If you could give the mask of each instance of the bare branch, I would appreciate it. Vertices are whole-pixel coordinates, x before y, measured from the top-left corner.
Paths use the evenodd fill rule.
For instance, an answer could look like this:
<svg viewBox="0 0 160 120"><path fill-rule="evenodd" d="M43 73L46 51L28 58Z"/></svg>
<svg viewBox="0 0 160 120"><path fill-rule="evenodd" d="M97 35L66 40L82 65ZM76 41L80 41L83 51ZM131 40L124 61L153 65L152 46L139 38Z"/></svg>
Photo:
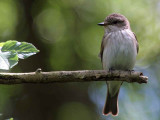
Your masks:
<svg viewBox="0 0 160 120"><path fill-rule="evenodd" d="M129 71L113 71L109 72L104 70L90 70L72 71L62 71L46 72L42 72L41 69L37 69L36 72L24 73L0 73L0 84L14 84L33 83L52 83L57 82L61 83L68 82L80 82L99 81L119 81L130 82L147 83L148 77L144 76L143 75L141 72Z"/></svg>

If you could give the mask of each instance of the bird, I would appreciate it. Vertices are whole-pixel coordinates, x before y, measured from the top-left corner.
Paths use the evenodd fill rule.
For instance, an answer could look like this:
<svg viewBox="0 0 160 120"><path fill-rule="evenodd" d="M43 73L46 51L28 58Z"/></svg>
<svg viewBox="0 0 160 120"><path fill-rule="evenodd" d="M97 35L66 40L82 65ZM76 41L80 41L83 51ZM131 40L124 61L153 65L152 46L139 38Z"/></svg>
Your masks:
<svg viewBox="0 0 160 120"><path fill-rule="evenodd" d="M112 13L105 18L104 22L99 23L98 25L103 26L104 26L104 35L102 40L101 45L99 56L101 59L103 69L108 71L117 70L125 70L129 71L133 70L134 64L135 66L136 59L137 53L138 55L139 47L138 42L135 34L132 32L129 21L128 20L124 15L117 13ZM103 110L103 115L107 116L107 115L111 114L113 116L117 116L119 112L118 103L118 97L120 89L121 86L123 82L119 81L107 81L107 95L105 104Z"/></svg>

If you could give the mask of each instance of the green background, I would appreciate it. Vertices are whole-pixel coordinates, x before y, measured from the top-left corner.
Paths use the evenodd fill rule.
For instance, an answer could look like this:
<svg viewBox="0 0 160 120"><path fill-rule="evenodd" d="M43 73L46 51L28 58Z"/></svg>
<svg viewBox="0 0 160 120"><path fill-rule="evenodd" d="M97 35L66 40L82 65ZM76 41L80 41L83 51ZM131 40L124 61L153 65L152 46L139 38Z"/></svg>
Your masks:
<svg viewBox="0 0 160 120"><path fill-rule="evenodd" d="M101 63L98 57L101 41L104 31L102 27L97 26L97 23L102 22L106 16L112 13L120 13L124 15L129 19L132 29L137 36L140 48L136 64L134 69L142 72L150 78L148 84L124 83L120 90L119 101L119 116L115 117L109 116L106 117L102 115L102 110L106 95L106 90L107 90L105 82L73 83L40 84L10 85L0 85L0 120L8 119L12 117L16 120L152 120L160 120L160 64L160 0L0 0L0 41L3 42L11 39L13 40L29 42L36 46L40 51L39 53L24 60L19 61L18 65L8 72L29 72L34 71L38 68L42 68L43 71L74 70L85 70L102 69ZM8 71L0 71L4 73Z"/></svg>

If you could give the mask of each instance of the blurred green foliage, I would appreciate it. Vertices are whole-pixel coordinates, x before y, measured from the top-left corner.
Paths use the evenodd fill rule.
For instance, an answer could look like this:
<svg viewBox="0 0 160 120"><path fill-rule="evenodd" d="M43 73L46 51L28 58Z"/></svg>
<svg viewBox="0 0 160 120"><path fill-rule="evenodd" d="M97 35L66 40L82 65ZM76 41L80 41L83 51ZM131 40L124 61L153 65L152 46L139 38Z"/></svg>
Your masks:
<svg viewBox="0 0 160 120"><path fill-rule="evenodd" d="M73 103L69 103L64 105L59 108L57 116L57 120L69 120L67 119L74 120L80 120L84 119L89 120L93 120L94 118L94 114L93 116L88 107L84 105L84 104L76 102L71 102Z"/></svg>
<svg viewBox="0 0 160 120"><path fill-rule="evenodd" d="M134 31L138 39L140 48L135 69L142 72L150 78L147 85L130 84L124 83L120 91L119 102L120 111L118 117L114 117L110 116L106 117L102 115L102 110L104 103L106 92L106 86L104 82L88 83L80 83L41 85L24 85L8 86L0 85L0 111L1 115L0 118L4 119L12 117L16 120L78 120L82 119L87 120L138 120L136 119L145 120L160 120L160 102L159 104L160 97L159 89L160 79L159 75L160 67L160 33L159 35L160 27L160 0L99 0L21 0L0 0L0 36L1 42L11 39L33 43L41 52L34 56L23 61L10 72L30 72L35 70L40 67L45 71L58 70L102 69L100 60L98 57L101 41L104 31L102 27L97 26L97 23L102 22L106 16L112 13L120 13L126 16L130 21L132 30Z"/></svg>
<svg viewBox="0 0 160 120"><path fill-rule="evenodd" d="M0 39L4 41L8 38L10 37L14 37L16 31L15 30L18 20L17 17L17 9L16 2L15 2L11 0L0 0L0 17L1 15L0 23L1 27L0 28Z"/></svg>

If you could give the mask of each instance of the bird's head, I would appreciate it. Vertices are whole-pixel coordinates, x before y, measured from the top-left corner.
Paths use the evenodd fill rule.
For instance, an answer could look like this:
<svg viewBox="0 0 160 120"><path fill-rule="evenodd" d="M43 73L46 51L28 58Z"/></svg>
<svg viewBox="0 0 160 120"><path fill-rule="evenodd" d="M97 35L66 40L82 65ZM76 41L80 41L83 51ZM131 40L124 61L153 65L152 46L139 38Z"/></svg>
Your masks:
<svg viewBox="0 0 160 120"><path fill-rule="evenodd" d="M130 25L128 19L124 16L120 14L114 13L112 14L111 14L105 18L104 22L99 23L98 25L106 27L105 28L105 30L109 31L107 32L112 32L125 29L130 29Z"/></svg>

